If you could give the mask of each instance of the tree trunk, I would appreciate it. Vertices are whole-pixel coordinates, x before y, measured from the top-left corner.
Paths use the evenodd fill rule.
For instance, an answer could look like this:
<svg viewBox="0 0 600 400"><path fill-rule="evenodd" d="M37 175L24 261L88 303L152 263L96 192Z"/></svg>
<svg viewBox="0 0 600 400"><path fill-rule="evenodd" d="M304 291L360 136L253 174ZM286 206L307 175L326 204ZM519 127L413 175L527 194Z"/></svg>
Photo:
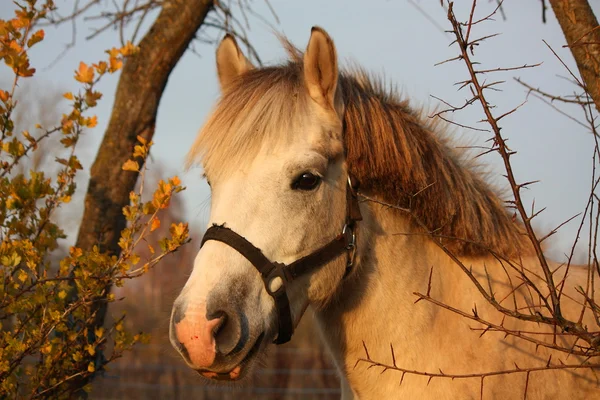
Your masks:
<svg viewBox="0 0 600 400"><path fill-rule="evenodd" d="M95 161L91 169L91 176L86 196L84 213L77 240L77 248L90 249L97 244L101 251L119 254L118 242L121 230L125 227L126 222L121 209L129 203L129 194L136 184L138 173L122 170L122 166L131 156L138 135L150 140L154 133L158 105L171 72L193 39L213 4L213 0L167 0L156 21L141 41L139 53L127 59L121 74L118 85L111 117Z"/></svg>
<svg viewBox="0 0 600 400"><path fill-rule="evenodd" d="M575 60L584 83L595 104L597 110L600 112L600 29L596 18L587 0L550 0L550 3L562 29Z"/></svg>
<svg viewBox="0 0 600 400"><path fill-rule="evenodd" d="M150 141L154 133L156 117L160 100L171 72L194 38L213 5L213 0L166 0L158 17L139 45L140 51L127 59L120 77L110 120L101 145L91 170L91 175L85 199L85 208L77 240L76 246L89 251L96 244L101 251L117 255L121 252L118 243L122 229L127 225L122 212L123 207L129 203L129 193L133 190L139 173L122 170L122 165L131 157L137 134ZM107 303L100 300L96 304L95 326L103 326L106 314ZM79 388L88 383L89 379L75 379L69 384L74 388ZM85 397L85 393L79 390L78 397ZM94 332L93 326L89 331Z"/></svg>

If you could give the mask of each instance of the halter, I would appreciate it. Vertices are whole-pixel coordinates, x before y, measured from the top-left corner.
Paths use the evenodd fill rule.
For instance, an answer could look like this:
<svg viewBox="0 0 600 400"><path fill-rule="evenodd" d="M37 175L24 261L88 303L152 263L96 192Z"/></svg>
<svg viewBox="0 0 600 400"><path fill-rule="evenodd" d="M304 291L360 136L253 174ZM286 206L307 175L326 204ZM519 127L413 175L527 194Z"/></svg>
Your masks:
<svg viewBox="0 0 600 400"><path fill-rule="evenodd" d="M347 256L347 263L344 278L348 275L354 264L356 253L356 240L357 224L362 218L357 197L358 182L353 180L349 174L346 192L346 217L345 224L340 234L328 243L311 253L287 265L282 263L274 262L265 257L261 250L237 233L223 225L213 225L206 231L202 240L201 248L206 241L213 240L221 242L233 248L248 260L260 273L267 293L273 297L278 317L278 335L274 342L276 344L283 344L290 340L294 330L289 301L286 289L291 282L301 276L333 260L345 252Z"/></svg>

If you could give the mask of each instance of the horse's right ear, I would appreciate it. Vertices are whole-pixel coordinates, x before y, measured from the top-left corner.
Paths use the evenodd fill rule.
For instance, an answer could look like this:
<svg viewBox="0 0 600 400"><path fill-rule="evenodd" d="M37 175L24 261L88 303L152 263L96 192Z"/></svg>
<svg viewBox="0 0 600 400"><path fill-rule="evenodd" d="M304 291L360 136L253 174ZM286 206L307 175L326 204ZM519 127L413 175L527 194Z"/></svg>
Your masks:
<svg viewBox="0 0 600 400"><path fill-rule="evenodd" d="M304 56L304 78L306 87L311 98L324 108L335 109L335 96L338 78L338 74L337 53L333 42L329 35L321 28L317 27L313 27L307 49Z"/></svg>
<svg viewBox="0 0 600 400"><path fill-rule="evenodd" d="M242 53L233 35L227 34L221 42L217 50L216 57L217 69L221 90L222 91L233 81L240 75L254 68L253 66Z"/></svg>

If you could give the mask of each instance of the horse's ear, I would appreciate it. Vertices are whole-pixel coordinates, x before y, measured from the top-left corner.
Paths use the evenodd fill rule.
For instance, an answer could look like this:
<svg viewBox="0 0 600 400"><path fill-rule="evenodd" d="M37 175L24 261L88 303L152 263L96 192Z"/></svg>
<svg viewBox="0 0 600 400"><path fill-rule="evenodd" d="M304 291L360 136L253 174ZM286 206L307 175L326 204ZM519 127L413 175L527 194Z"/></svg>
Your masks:
<svg viewBox="0 0 600 400"><path fill-rule="evenodd" d="M222 91L233 81L240 75L254 68L252 64L247 59L243 54L238 45L233 35L227 34L221 42L217 50L216 56L217 70L221 88Z"/></svg>
<svg viewBox="0 0 600 400"><path fill-rule="evenodd" d="M310 96L313 100L325 108L335 109L335 96L338 78L338 70L336 49L332 40L328 34L321 27L313 27L307 49L304 56L304 78L307 89Z"/></svg>

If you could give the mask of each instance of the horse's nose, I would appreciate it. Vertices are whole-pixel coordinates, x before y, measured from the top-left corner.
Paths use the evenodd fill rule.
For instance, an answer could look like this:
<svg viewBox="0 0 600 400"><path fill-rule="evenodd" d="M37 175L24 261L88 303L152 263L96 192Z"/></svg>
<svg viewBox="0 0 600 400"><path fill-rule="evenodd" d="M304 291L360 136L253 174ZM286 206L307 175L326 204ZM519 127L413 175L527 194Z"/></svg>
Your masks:
<svg viewBox="0 0 600 400"><path fill-rule="evenodd" d="M227 317L225 313L214 314L207 318L206 307L204 305L197 307L187 307L184 314L175 309L173 315L171 326L172 338L176 340L174 344L191 365L197 369L202 369L210 367L213 363L216 357L217 351L217 342L216 338L227 320Z"/></svg>

